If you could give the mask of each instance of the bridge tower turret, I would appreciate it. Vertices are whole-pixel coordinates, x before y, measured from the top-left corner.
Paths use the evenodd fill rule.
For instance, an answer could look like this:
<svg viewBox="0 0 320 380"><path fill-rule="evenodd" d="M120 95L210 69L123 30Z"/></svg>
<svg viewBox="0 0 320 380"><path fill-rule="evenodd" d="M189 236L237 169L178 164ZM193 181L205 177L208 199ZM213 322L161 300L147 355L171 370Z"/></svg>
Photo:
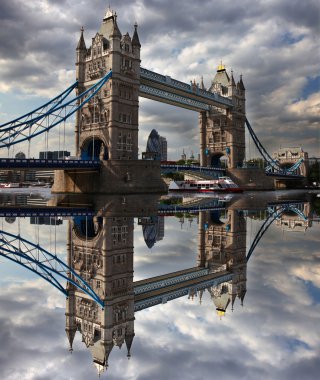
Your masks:
<svg viewBox="0 0 320 380"><path fill-rule="evenodd" d="M241 76L236 85L232 71L230 77L222 63L218 67L217 72L208 91L215 93L219 97L226 97L232 100L232 107L227 108L217 107L211 107L209 111L205 111L201 112L199 117L200 135L200 160L202 166L220 166L220 157L227 156L227 167L234 168L242 164L245 157L245 121L246 117L245 110L245 90Z"/></svg>
<svg viewBox="0 0 320 380"><path fill-rule="evenodd" d="M136 160L138 156L138 102L140 79L140 43L137 30L137 25L135 25L132 40L128 33L122 35L118 26L116 13L109 8L104 17L99 32L93 37L91 46L86 50L82 32L77 50L77 74L83 83L85 90L91 86L112 70L112 77L105 84L97 95L93 98L78 112L76 124L77 142L76 147L78 156L87 159Z"/></svg>
<svg viewBox="0 0 320 380"><path fill-rule="evenodd" d="M201 212L199 219L199 235L198 266L209 268L209 271L216 272L227 270L233 273L232 280L226 283L222 283L217 287L208 289L219 313L224 313L227 306L231 303L232 307L237 296L243 303L243 299L246 292L246 221L242 213L231 209L227 211L226 215L222 217L219 212Z"/></svg>

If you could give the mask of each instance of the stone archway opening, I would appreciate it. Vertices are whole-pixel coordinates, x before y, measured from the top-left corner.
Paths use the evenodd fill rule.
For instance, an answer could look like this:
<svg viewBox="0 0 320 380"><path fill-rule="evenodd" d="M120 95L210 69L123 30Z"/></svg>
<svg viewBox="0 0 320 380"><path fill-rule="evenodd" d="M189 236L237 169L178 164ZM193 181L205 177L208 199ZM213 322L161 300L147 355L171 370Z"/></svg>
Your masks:
<svg viewBox="0 0 320 380"><path fill-rule="evenodd" d="M82 146L81 151L81 159L86 160L97 160L101 159L106 160L109 158L108 149L102 140L98 138L93 136L93 137L86 140Z"/></svg>
<svg viewBox="0 0 320 380"><path fill-rule="evenodd" d="M210 166L218 168L226 168L227 166L228 159L226 155L224 153L220 152L220 153L215 154L211 156L210 162Z"/></svg>
<svg viewBox="0 0 320 380"><path fill-rule="evenodd" d="M73 219L74 225L74 230L77 237L82 240L91 240L98 236L100 232L102 229L102 218L98 218L82 216L78 216L80 217L76 217Z"/></svg>

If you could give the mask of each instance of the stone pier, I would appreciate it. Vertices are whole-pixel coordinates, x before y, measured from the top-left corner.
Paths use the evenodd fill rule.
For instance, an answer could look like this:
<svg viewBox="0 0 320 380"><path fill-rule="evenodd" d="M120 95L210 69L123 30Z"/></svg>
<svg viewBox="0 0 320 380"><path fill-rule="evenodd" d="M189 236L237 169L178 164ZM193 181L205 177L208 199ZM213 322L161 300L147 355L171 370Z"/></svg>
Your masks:
<svg viewBox="0 0 320 380"><path fill-rule="evenodd" d="M100 171L86 170L61 170L55 171L55 175L54 184L52 190L53 193L69 193L102 194L122 194L155 193L167 193L167 187L160 175L160 161L138 160L109 160L102 161Z"/></svg>

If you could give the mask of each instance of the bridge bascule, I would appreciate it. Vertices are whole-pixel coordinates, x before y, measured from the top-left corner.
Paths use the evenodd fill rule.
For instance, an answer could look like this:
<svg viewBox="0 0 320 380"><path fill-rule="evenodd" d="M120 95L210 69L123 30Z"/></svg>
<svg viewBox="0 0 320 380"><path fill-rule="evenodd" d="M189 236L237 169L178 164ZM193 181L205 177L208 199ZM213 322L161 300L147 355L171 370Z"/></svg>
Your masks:
<svg viewBox="0 0 320 380"><path fill-rule="evenodd" d="M199 112L200 167L194 170L218 167L220 156L226 156L229 170L242 166L245 156L245 131L246 127L263 158L267 163L267 175L296 176L306 172L296 174L304 159L300 158L290 166L282 167L277 159L272 158L264 148L246 117L246 92L242 78L236 83L233 72L229 75L221 63L209 88L205 88L203 81L200 85L193 82L188 84L167 76L146 69L140 66L140 53L141 47L136 24L132 37L127 33L122 35L118 27L116 14L109 9L103 19L99 32L93 37L91 46L87 48L82 30L76 50L76 82L55 98L33 111L0 126L0 148L10 149L23 143L28 145L28 159L33 149L31 144L42 136L48 148L51 131L59 129L59 139L65 141L66 121L75 115L75 152L78 162L69 163L57 162L34 162L33 167L44 167L47 163L52 168L69 170L88 166L87 160L92 160L91 165L109 168L101 174L107 173L112 180L133 184L142 172L143 164L139 163L138 152L139 96ZM7 168L9 164L16 168L30 165L28 160L1 161L0 166ZM73 175L60 173L55 180L57 188L61 181L77 182ZM156 172L157 163L147 163L148 169L149 183L153 182L152 172ZM154 177L154 188L161 186ZM88 177L82 180L88 183ZM71 95L75 89L76 96Z"/></svg>

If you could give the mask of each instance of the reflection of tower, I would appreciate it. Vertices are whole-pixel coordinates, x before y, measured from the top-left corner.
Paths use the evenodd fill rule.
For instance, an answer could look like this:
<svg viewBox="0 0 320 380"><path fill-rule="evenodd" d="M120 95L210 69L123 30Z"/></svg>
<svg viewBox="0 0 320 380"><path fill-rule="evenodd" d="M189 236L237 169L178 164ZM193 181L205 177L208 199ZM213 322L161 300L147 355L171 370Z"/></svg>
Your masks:
<svg viewBox="0 0 320 380"><path fill-rule="evenodd" d="M246 221L242 214L234 210L228 210L226 216L225 221L221 222L219 212L201 212L199 218L199 237L198 266L209 268L209 272L218 272L227 270L233 273L233 277L231 281L221 284L216 287L208 289L212 299L216 306L217 311L220 315L225 313L230 302L233 305L237 295L241 300L242 305L246 290Z"/></svg>
<svg viewBox="0 0 320 380"><path fill-rule="evenodd" d="M99 373L108 367L108 358L114 346L121 347L125 341L129 358L131 345L134 335L134 305L133 282L133 218L121 217L103 217L101 218L75 218L72 227L70 221L68 245L68 262L80 276L86 280L104 303L104 310L83 292L68 284L70 295L67 300L66 313L66 331L72 350L72 344L76 330L81 332L83 341L92 353L93 359Z"/></svg>
<svg viewBox="0 0 320 380"><path fill-rule="evenodd" d="M301 232L305 232L307 228L312 226L311 209L309 202L298 204L292 206L291 210L285 211L276 221L276 226L281 226L284 231Z"/></svg>

